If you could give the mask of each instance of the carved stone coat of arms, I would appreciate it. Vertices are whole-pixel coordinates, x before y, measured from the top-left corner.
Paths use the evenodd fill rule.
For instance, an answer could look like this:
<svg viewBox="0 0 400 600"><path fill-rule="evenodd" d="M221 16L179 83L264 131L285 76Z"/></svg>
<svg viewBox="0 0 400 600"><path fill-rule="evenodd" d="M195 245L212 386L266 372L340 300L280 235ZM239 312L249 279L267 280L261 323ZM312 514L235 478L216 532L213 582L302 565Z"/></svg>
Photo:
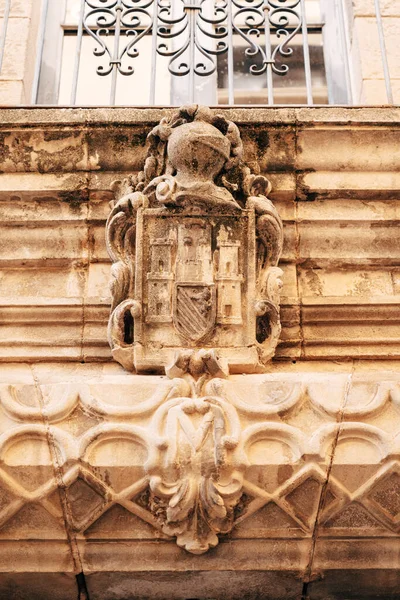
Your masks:
<svg viewBox="0 0 400 600"><path fill-rule="evenodd" d="M109 338L114 358L127 368L139 372L162 372L179 350L197 348L214 349L231 372L252 372L268 361L274 353L280 332L279 310L280 270L277 265L282 246L282 224L274 205L266 198L271 186L265 177L252 174L242 161L243 147L238 128L235 124L203 107L189 106L181 109L170 119L163 119L149 135L150 148L143 172L119 185L119 197L107 222L107 240L110 256L114 262L112 287L113 303L109 326Z"/></svg>
<svg viewBox="0 0 400 600"><path fill-rule="evenodd" d="M225 380L229 373L253 372L263 367L274 353L280 335L279 300L281 271L277 266L282 246L282 223L273 204L267 197L270 186L266 177L252 174L242 161L243 148L239 130L235 124L203 107L189 106L181 109L169 119L163 119L148 136L150 148L143 172L119 185L118 197L107 223L107 244L112 261L112 306L109 324L109 339L114 358L126 368L140 372L166 372L153 401L141 410L151 414L149 432L141 431L149 439L149 456L144 466L147 478L145 506L165 534L176 537L177 544L193 554L201 554L218 543L218 535L231 531L243 496L243 479L247 464L236 405L226 391Z"/></svg>

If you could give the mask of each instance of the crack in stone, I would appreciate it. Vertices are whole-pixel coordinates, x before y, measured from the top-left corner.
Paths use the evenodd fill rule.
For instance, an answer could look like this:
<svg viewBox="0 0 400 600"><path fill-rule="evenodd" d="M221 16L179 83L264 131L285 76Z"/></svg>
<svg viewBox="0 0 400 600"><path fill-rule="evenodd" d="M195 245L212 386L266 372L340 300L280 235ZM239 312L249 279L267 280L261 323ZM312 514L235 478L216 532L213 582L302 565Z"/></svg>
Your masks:
<svg viewBox="0 0 400 600"><path fill-rule="evenodd" d="M299 281L299 275L298 266L300 258L300 233L298 225L298 198L299 188L298 175L296 171L295 182L295 198L294 202L295 218L295 258L296 280L296 289L299 305L299 326L300 348L300 358L304 358L304 337L303 326L302 303L302 299ZM294 139L295 161L296 165L299 151L298 146L298 124L297 115L295 115Z"/></svg>
<svg viewBox="0 0 400 600"><path fill-rule="evenodd" d="M294 202L295 214L295 253L296 275L296 288L298 301L299 311L299 325L300 347L300 358L304 358L304 337L303 326L302 303L302 298L299 281L299 276L298 267L300 255L300 234L298 224L298 205L297 201Z"/></svg>
<svg viewBox="0 0 400 600"><path fill-rule="evenodd" d="M393 270L391 270L390 273L391 282L393 295L396 295L396 288L397 288L395 279Z"/></svg>
<svg viewBox="0 0 400 600"><path fill-rule="evenodd" d="M81 362L85 362L84 346L86 309L86 301L88 290L89 271L90 267L92 252L92 238L91 227L89 223L90 200L89 185L89 178L87 175L87 180L86 187L88 194L88 201L86 207L87 243L87 259L86 263L84 286L82 300L82 320L80 336L80 358Z"/></svg>
<svg viewBox="0 0 400 600"><path fill-rule="evenodd" d="M85 576L83 572L76 574L76 578L78 589L78 600L90 600L89 593L87 588Z"/></svg>
<svg viewBox="0 0 400 600"><path fill-rule="evenodd" d="M63 470L58 458L57 449L50 428L50 424L46 413L44 399L38 378L34 369L34 365L31 364L30 367L35 387L38 393L40 408L43 424L45 428L47 441L49 447L54 475L57 485L62 508L64 525L75 570L78 574L83 571L83 566L76 538L71 532L69 526L69 522L72 522L72 512L69 504L65 485L63 479Z"/></svg>
<svg viewBox="0 0 400 600"><path fill-rule="evenodd" d="M355 362L353 359L352 364L352 369L347 379L345 391L342 405L339 411L337 432L333 441L330 456L329 462L326 473L326 478L322 486L312 535L312 540L308 565L305 570L301 600L310 600L308 593L308 587L312 580L313 576L313 566L315 555L316 546L318 539L318 531L321 512L324 508L327 494L331 471L333 466L337 445L342 431L342 427L344 419L344 413L349 396L355 369Z"/></svg>

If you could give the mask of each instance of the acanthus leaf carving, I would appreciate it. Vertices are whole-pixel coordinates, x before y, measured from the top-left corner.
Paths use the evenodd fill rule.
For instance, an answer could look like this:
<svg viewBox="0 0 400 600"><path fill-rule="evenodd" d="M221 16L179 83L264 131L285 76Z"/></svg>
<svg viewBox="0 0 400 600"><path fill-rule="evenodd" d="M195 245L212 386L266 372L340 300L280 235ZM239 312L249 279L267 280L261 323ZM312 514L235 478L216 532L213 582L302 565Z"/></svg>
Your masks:
<svg viewBox="0 0 400 600"><path fill-rule="evenodd" d="M243 478L247 460L239 445L240 437L240 423L235 409L224 398L207 394L207 384L217 376L226 376L226 369L213 351L201 350L181 352L167 371L170 377L179 376L188 383L189 396L176 397L160 406L153 416L151 428L157 437L164 440L145 466L149 479L150 490L149 507L159 521L164 532L177 537L177 544L193 554L201 554L218 544L218 533L227 533L233 527L234 509L242 496Z"/></svg>

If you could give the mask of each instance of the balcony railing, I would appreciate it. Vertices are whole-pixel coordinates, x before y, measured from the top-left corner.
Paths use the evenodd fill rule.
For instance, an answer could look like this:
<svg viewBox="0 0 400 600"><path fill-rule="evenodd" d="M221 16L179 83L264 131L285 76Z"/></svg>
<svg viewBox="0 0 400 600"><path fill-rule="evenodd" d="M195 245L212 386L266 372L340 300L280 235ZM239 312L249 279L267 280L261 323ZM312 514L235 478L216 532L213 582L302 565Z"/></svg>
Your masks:
<svg viewBox="0 0 400 600"><path fill-rule="evenodd" d="M31 104L94 105L177 105L187 102L198 102L211 105L222 104L302 105L351 104L369 103L363 99L363 61L369 60L361 50L356 26L361 16L368 25L367 36L372 22L379 52L381 73L376 78L385 83L385 103L394 104L390 66L385 35L386 12L381 12L380 0L241 0L40 0L41 12L36 51L37 57L33 79ZM5 4L0 43L0 70L8 40L7 33L11 0L3 0Z"/></svg>

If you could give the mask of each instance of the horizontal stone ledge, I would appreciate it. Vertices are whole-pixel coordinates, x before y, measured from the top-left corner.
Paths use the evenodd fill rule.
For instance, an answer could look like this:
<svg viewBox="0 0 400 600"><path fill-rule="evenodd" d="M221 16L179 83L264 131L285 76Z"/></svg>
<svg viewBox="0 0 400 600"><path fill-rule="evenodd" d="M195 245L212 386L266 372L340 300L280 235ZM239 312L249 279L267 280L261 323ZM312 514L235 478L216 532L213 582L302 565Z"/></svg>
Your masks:
<svg viewBox="0 0 400 600"><path fill-rule="evenodd" d="M362 295L356 296L326 296L322 295L314 296L303 296L301 302L302 306L312 307L317 306L334 306L335 308L356 306L365 307L371 306L394 305L400 304L400 294L395 294L391 296L387 295L377 296L373 295L367 296Z"/></svg>
<svg viewBox="0 0 400 600"><path fill-rule="evenodd" d="M329 359L333 360L356 359L382 359L383 361L387 359L400 359L400 345L398 341L384 338L380 338L375 341L367 339L359 341L358 338L352 342L348 341L346 342L341 340L336 343L335 341L318 340L314 342L303 342L300 354L301 358L312 361L317 360Z"/></svg>
<svg viewBox="0 0 400 600"><path fill-rule="evenodd" d="M304 260L299 266L292 262L279 263L284 272L281 299L286 311L297 310L300 304L299 295L303 298L302 302L303 306L324 305L383 305L397 303L400 293L400 271L397 265L348 265L345 272L339 261L336 266L317 267ZM21 305L32 306L66 304L101 304L109 302L110 261L92 262L88 260L57 261L52 266L50 261L25 261L25 265L4 264L1 270L1 287L0 306L16 306ZM286 313L285 320L290 320Z"/></svg>
<svg viewBox="0 0 400 600"><path fill-rule="evenodd" d="M76 202L86 202L88 198L88 192L90 188L90 179L95 180L85 173L77 173L73 171L66 173L50 173L28 172L17 172L6 172L0 173L0 181L1 185L0 198L3 201L11 196L16 195L11 200L15 204L23 198L49 202L57 193L62 201L61 192L76 192ZM66 199L72 200L73 196L69 195ZM37 194L41 194L38 199Z"/></svg>
<svg viewBox="0 0 400 600"><path fill-rule="evenodd" d="M234 540L220 544L221 552L214 558L212 568L208 564L207 558L193 562L189 567L188 561L183 560L182 556L168 551L168 546L159 542L161 565L165 564L164 568L153 568L156 573L169 568L175 571L177 578L179 573L185 571L210 570L215 573L226 568L230 571L252 571L257 564L257 571L272 572L277 569L282 575L296 571L298 580L305 572L304 555L309 546L305 539L261 539L256 542L251 540ZM360 572L378 569L394 574L397 568L396 539L390 538L371 538L364 540L324 540L321 544L321 560L317 562L319 571L313 574L317 579L327 570L337 570L340 563L342 569L355 569L360 577ZM150 556L157 542L140 544L132 540L127 540L125 547L116 545L115 550L120 560L125 554L125 569L119 572L149 571L151 562ZM85 569L89 577L91 572L102 571L110 572L106 565L107 558L113 565L112 548L103 548L99 542L89 541L85 549ZM129 566L126 562L130 550L135 558L135 565ZM233 564L229 565L229 544L231 548ZM354 563L347 557L352 554L355 553ZM329 544L333 545L333 553L329 553ZM173 568L173 560L178 561ZM286 600L286 595L282 598Z"/></svg>
<svg viewBox="0 0 400 600"><path fill-rule="evenodd" d="M327 360L345 360L349 361L353 359L375 360L400 359L400 343L397 339L394 330L392 337L364 338L355 336L352 340L343 337L327 340L323 337L326 332L315 332L314 340L308 340L296 330L294 334L290 331L283 330L283 337L279 342L276 350L275 359L286 364L293 360L300 360L309 361L311 366L314 361ZM21 363L58 362L62 360L70 362L80 361L87 364L100 363L108 363L112 358L110 348L104 337L97 337L88 332L83 341L80 338L80 331L77 326L75 339L65 341L59 340L59 331L55 331L48 341L32 340L32 336L42 338L49 333L44 327L33 335L30 331L29 339L25 338L18 341L7 338L4 343L0 343L0 363L5 364L10 362Z"/></svg>
<svg viewBox="0 0 400 600"><path fill-rule="evenodd" d="M2 365L0 373L0 384L28 384L67 383L72 378L77 383L92 380L97 383L105 381L122 383L127 384L134 380L138 382L149 381L148 375L139 375L128 372L116 362L111 360L106 363L95 365L86 365L79 362L65 365L61 362L36 363L15 363L11 361ZM323 359L319 361L300 361L285 363L272 361L266 374L270 380L279 380L286 377L290 379L311 377L322 382L324 378L337 375L341 377L351 374L354 380L373 381L399 379L400 367L400 361L388 359L384 360L353 360L331 361ZM248 381L260 376L255 374L245 376ZM234 379L242 379L243 375L233 375ZM162 377L158 375L153 377L159 381Z"/></svg>
<svg viewBox="0 0 400 600"><path fill-rule="evenodd" d="M352 123L376 126L376 124L393 125L400 122L400 109L396 107L339 107L335 106L287 108L255 107L241 107L229 108L221 106L211 108L216 114L223 113L225 117L240 124L257 122L264 123L308 124L311 128L318 124L334 123L347 126ZM4 126L19 126L28 128L39 125L47 126L77 124L89 126L97 123L102 127L106 128L113 124L128 124L137 123L149 125L158 123L160 119L176 112L176 108L138 107L110 107L88 108L47 107L27 106L25 107L3 107L1 111Z"/></svg>
<svg viewBox="0 0 400 600"><path fill-rule="evenodd" d="M400 342L398 341L395 328L392 331L392 336L385 337L377 335L373 337L363 337L359 335L354 335L354 337L339 337L335 338L331 327L326 328L322 327L313 329L307 325L307 330L302 341L306 353L311 351L309 349L316 346L321 348L320 353L327 357L327 350L336 347L336 349L340 348L339 352L343 355L349 356L349 347L356 349L357 355L366 353L362 347L365 346L375 350L372 352L375 353L376 349L380 350L379 355L384 357L386 352L390 356L390 351L384 346L389 346L395 349L398 357L400 350ZM310 334L310 330L312 334L307 337L307 333ZM351 326L349 326L349 332L351 332ZM332 337L328 337L330 332ZM336 354L333 350L333 356Z"/></svg>
<svg viewBox="0 0 400 600"><path fill-rule="evenodd" d="M399 268L399 259L393 257L379 258L370 255L361 257L352 256L348 254L346 256L338 257L320 256L316 255L311 257L306 258L301 256L296 259L294 257L290 258L281 259L280 265L285 265L296 264L304 270L316 270L320 269L331 270L341 270L344 272L348 270L357 270L359 271L363 269L370 270L378 268L386 269L394 268L394 271Z"/></svg>
<svg viewBox="0 0 400 600"><path fill-rule="evenodd" d="M397 272L399 268L400 253L398 258L384 257L378 258L369 256L361 258L346 256L342 258L330 258L325 256L301 257L287 255L279 261L279 266L291 277L283 283L293 286L295 273L290 274L289 269L298 266L299 274L303 272L324 271L355 271L359 273L363 271L381 270L383 272L393 271L394 276L398 279ZM28 271L35 272L52 271L60 269L60 271L69 269L79 271L85 271L97 266L109 269L112 264L104 253L89 257L87 252L73 256L42 257L38 256L16 258L14 257L0 257L2 273L9 273L22 267ZM103 289L106 290L108 285L108 273L103 273L105 285Z"/></svg>
<svg viewBox="0 0 400 600"><path fill-rule="evenodd" d="M351 303L345 298L335 298L336 302L332 303L329 299L321 298L315 298L313 302L302 299L302 320L308 324L315 323L333 324L343 322L354 325L361 322L386 324L384 323L389 322L400 323L400 298L385 298L381 301L375 299L368 302L360 298L353 298Z"/></svg>
<svg viewBox="0 0 400 600"><path fill-rule="evenodd" d="M399 314L400 302L397 297L391 298L384 297L371 299L360 297L353 297L349 303L348 298L337 297L334 302L323 297L317 297L300 301L296 299L288 299L284 297L281 303L281 321L287 325L298 323L300 310L302 314L303 323L339 323L343 321L347 323L357 325L360 321L372 323L399 321ZM77 298L48 298L24 297L14 298L0 297L0 307L3 324L9 323L22 324L38 324L42 323L55 324L81 322L83 311L85 322L107 325L110 308L110 298L85 297Z"/></svg>
<svg viewBox="0 0 400 600"><path fill-rule="evenodd" d="M372 296L365 295L341 296L325 296L321 295L311 296L303 296L301 300L294 296L282 296L280 305L285 311L302 307L308 311L330 309L349 311L361 309L373 309L380 308L390 311L400 305L400 294ZM22 295L16 296L0 296L0 307L19 312L24 310L49 311L68 309L75 310L84 306L89 309L102 310L97 320L101 320L105 309L109 309L111 301L110 296L73 296L69 297L59 296L26 296Z"/></svg>
<svg viewBox="0 0 400 600"><path fill-rule="evenodd" d="M400 246L395 227L385 226L384 221L372 226L366 223L352 225L348 227L344 224L328 224L317 222L310 226L286 224L283 249L280 264L286 265L295 263L308 269L319 268L376 267L398 267L400 260ZM68 262L77 264L90 261L92 263L108 263L109 259L105 241L104 226L87 224L81 221L56 228L53 224L24 227L0 226L0 259L3 268L45 266L53 267Z"/></svg>
<svg viewBox="0 0 400 600"><path fill-rule="evenodd" d="M137 598L147 598L161 589L164 598L171 600L184 600L192 597L194 589L197 597L217 598L221 600L244 600L250 592L255 597L265 600L298 600L303 590L304 573L295 570L287 571L269 569L239 570L234 570L229 567L221 571L211 569L209 564L208 569L198 570L194 568L188 568L183 571L176 571L172 566L167 570L148 571L110 569L84 574L89 595L97 600L109 600L113 597L123 600L131 600L133 588ZM385 590L385 600L397 600L398 596L397 592L400 578L395 568L379 569L370 569L366 568L344 570L339 568L318 574L313 582L307 585L310 600L326 600L332 596L340 599L344 588L351 599L368 598ZM3 573L0 578L0 594L10 598L9 590L18 593L19 600L69 600L76 597L77 588L74 584L74 577L60 572L14 573ZM121 547L121 557L129 564L128 547L125 554ZM52 589L51 596L47 592Z"/></svg>
<svg viewBox="0 0 400 600"><path fill-rule="evenodd" d="M296 188L303 199L308 197L302 181L303 174L313 170L361 172L396 172L398 161L396 142L400 111L393 108L369 109L341 109L330 107L323 109L219 109L241 126L246 160L252 167L256 165L263 172L297 173ZM161 115L171 114L175 109L162 111L155 109L58 109L10 109L2 111L3 122L4 155L0 163L0 169L8 173L19 172L118 171L131 172L142 168L146 152L145 141L150 127L158 122ZM285 184L276 191L287 198L293 191L293 180L286 178ZM20 123L15 122L13 128L7 121L7 116L17 114L21 110ZM112 118L123 113L127 120L122 122ZM355 191L364 186L361 179L355 187ZM34 118L44 116L45 124ZM142 119L146 114L156 120ZM336 184L324 189L334 191ZM109 115L105 124L99 120ZM374 152L367 152L370 147L374 148ZM360 118L367 118L368 125ZM46 121L53 114L53 120ZM72 122L67 121L72 115Z"/></svg>
<svg viewBox="0 0 400 600"><path fill-rule="evenodd" d="M305 195L312 193L314 198L345 198L360 197L363 192L365 199L383 199L397 196L400 191L400 173L396 171L383 172L379 171L324 171L320 170L313 172L307 172L302 175L302 181Z"/></svg>
<svg viewBox="0 0 400 600"><path fill-rule="evenodd" d="M65 196L62 191L32 190L17 190L16 181L11 181L12 191L0 190L0 224L14 226L28 225L31 227L51 224L55 221L65 225L82 222L105 226L115 194L110 190L100 191L90 189L82 194L69 189ZM275 193L270 194L284 223L296 223L305 226L315 223L323 223L334 226L341 223L348 226L369 224L378 226L384 223L388 226L397 227L400 221L399 201L390 197L383 200L359 198L355 196L351 198L326 198L310 201L295 201L294 197L289 199L284 197L284 192L282 188ZM41 175L34 175L35 179L40 180ZM2 183L2 177L0 174L0 186Z"/></svg>

